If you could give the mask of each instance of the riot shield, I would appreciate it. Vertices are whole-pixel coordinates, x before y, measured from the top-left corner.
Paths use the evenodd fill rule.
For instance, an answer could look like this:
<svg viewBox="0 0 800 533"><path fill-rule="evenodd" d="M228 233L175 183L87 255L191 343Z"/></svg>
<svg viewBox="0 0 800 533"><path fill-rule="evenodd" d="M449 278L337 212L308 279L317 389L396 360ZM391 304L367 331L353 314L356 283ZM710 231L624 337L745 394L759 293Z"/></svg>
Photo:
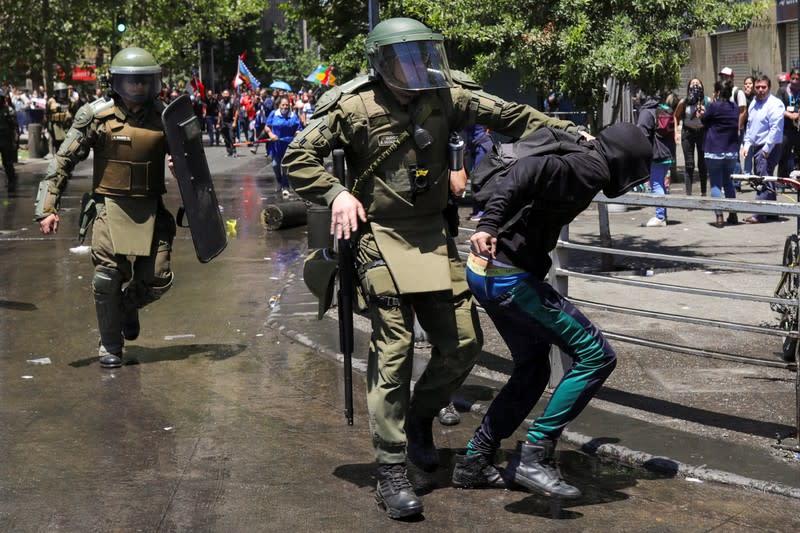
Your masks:
<svg viewBox="0 0 800 533"><path fill-rule="evenodd" d="M176 175L196 254L200 262L206 263L223 251L227 243L225 229L203 147L201 124L194 112L189 96L184 94L169 104L161 115Z"/></svg>

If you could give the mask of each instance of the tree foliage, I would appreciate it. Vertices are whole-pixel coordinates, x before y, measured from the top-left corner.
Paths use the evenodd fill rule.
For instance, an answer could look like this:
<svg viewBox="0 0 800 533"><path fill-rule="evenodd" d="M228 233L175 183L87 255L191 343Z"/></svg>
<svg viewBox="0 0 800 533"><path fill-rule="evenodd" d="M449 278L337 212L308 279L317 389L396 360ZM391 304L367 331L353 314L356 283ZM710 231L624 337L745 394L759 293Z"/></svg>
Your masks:
<svg viewBox="0 0 800 533"><path fill-rule="evenodd" d="M368 19L368 0L294 0L281 6L288 20L296 23L302 20L307 21L307 29L321 48L321 57L323 61L335 65L337 79L344 81L365 70L367 62L364 53L364 39L369 30Z"/></svg>
<svg viewBox="0 0 800 533"><path fill-rule="evenodd" d="M223 39L248 33L257 35L261 14L271 5L269 0L118 0L114 3L89 0L3 0L4 7L0 14L0 65L7 66L6 77L10 78L22 72L36 80L52 83L54 62L67 69L79 62L87 49L100 48L114 50L127 46L139 46L148 50L167 68L189 72L189 67L198 63L196 44L198 40ZM127 31L119 35L114 28L116 17L122 15L127 23Z"/></svg>
<svg viewBox="0 0 800 533"><path fill-rule="evenodd" d="M315 53L309 50L303 50L302 36L294 23L285 29L275 29L273 51L286 61L273 62L265 67L269 77L273 80L281 80L287 82L296 90L305 85L313 85L309 82L304 81L319 63Z"/></svg>
<svg viewBox="0 0 800 533"><path fill-rule="evenodd" d="M596 108L602 101L604 84L610 75L648 91L677 86L682 65L688 61L688 37L696 32L709 32L723 25L736 29L742 28L765 10L770 3L765 0L743 2L736 0L554 0L547 2L535 0L392 0L382 3L381 18L408 16L419 20L444 34L451 52L451 62L483 82L500 69L511 68L519 73L523 87L536 90L569 92L577 104L586 108ZM324 52L344 74L353 74L364 65L362 47L367 21L367 1L348 2L341 0L295 0L289 9L293 15L309 20L309 31L324 46ZM362 58L355 60L356 48Z"/></svg>

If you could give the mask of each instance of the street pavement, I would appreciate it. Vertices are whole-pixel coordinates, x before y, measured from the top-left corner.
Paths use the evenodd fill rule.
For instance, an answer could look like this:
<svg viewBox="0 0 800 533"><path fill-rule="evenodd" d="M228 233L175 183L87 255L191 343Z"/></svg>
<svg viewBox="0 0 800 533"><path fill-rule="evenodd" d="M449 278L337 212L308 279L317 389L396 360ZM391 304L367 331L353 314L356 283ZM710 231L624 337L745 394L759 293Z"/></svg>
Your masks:
<svg viewBox="0 0 800 533"><path fill-rule="evenodd" d="M142 312L143 336L126 347L126 365L116 371L101 370L95 359L97 332L92 301L90 259L74 242L79 198L90 186L91 162L79 164L63 204L62 231L54 238L40 236L32 222L33 196L48 161L32 159L19 166L20 188L14 197L0 196L0 477L0 531L307 531L442 530L571 531L795 531L800 529L800 462L794 454L774 448L775 434L791 435L795 424L795 374L788 370L693 357L615 341L620 363L599 395L565 433L560 448L563 473L585 496L566 505L519 490L464 491L449 485L451 457L463 447L511 368L509 353L482 314L486 343L475 370L455 398L463 423L452 427L434 426L443 467L432 476L412 468L411 477L427 508L422 518L408 522L391 521L374 505L374 466L365 403L363 370L369 329L364 317L357 316L354 386L355 424L347 427L342 412L343 387L335 311L316 321L316 304L302 282L302 262L306 249L306 226L268 232L259 221L262 207L277 200L274 179L263 155L240 150L241 158L225 158L223 148L206 149L230 235L228 249L207 265L195 259L188 230L179 229L173 260L176 282L169 294ZM668 228L642 228L651 213L645 208L612 214L614 241L649 249L694 250L714 258L758 256L764 262L777 261L792 222L713 229L713 215L703 210L672 212ZM634 296L628 288L571 279L570 294L587 300L610 298L620 305L650 305L665 312L775 321L766 304L710 303L671 293ZM775 361L781 341L679 324L656 325L641 318L586 310L602 329L620 334L644 332L663 341L698 341L717 348L731 346ZM617 275L635 277L653 269L651 281L771 290L775 276L644 265L619 259ZM593 207L571 225L571 239L596 243L597 214ZM169 179L167 205L174 213L179 203L174 181ZM414 375L424 369L426 348L419 346ZM505 444L502 459L524 435L524 428ZM463 244L474 224L465 222L459 241ZM590 268L592 260L577 256L577 263Z"/></svg>

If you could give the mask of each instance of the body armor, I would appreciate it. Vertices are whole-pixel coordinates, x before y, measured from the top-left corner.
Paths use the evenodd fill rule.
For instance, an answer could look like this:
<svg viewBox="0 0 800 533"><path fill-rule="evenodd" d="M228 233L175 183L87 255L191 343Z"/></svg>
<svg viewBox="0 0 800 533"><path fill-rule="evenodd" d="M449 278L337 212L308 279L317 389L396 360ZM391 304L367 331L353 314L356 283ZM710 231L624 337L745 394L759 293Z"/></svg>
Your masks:
<svg viewBox="0 0 800 533"><path fill-rule="evenodd" d="M94 148L93 187L96 192L103 195L136 197L159 196L166 192L164 180L164 160L167 150L163 129L159 114L152 108L146 109L140 122L135 124L126 117L121 118L117 116L116 107L100 113L96 118L100 123L98 130L98 142Z"/></svg>

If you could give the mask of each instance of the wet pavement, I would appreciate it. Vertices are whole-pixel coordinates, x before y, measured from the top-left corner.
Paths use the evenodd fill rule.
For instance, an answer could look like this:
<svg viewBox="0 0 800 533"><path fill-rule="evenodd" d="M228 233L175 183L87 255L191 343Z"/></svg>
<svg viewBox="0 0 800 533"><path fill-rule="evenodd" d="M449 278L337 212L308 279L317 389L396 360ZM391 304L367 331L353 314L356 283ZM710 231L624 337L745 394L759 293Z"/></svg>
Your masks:
<svg viewBox="0 0 800 533"><path fill-rule="evenodd" d="M223 254L205 266L196 261L187 229L179 229L172 262L177 281L167 296L141 312L143 336L126 347L126 366L113 371L101 370L95 359L97 332L90 286L92 270L88 255L74 252L79 196L90 187L90 161L80 165L65 197L61 231L54 239L40 236L31 222L35 189L47 163L38 159L19 166L20 186L16 196L0 198L0 531L373 531L378 530L545 531L790 531L800 529L800 472L794 458L774 453L769 445L772 430L792 431L794 382L790 372L656 353L658 363L641 349L619 343L620 365L600 396L566 433L561 456L564 474L585 496L561 508L545 498L517 490L464 491L449 486L449 466L430 476L412 468L411 477L426 504L424 517L408 522L392 522L374 506L374 464L365 412L363 357L366 325L359 317L354 381L355 426L347 427L342 412L341 364L337 361L334 314L316 321L315 306L301 280L306 227L269 232L258 221L263 206L276 201L274 179L262 155L225 158L223 147L207 150L224 213L236 230ZM487 344L478 366L456 399L464 421L456 427L434 426L443 465L463 447L509 368L508 356L486 323ZM175 184L170 179L167 206L174 212L179 203ZM697 376L704 376L705 390L697 390ZM757 407L749 413L739 403L746 401Z"/></svg>

